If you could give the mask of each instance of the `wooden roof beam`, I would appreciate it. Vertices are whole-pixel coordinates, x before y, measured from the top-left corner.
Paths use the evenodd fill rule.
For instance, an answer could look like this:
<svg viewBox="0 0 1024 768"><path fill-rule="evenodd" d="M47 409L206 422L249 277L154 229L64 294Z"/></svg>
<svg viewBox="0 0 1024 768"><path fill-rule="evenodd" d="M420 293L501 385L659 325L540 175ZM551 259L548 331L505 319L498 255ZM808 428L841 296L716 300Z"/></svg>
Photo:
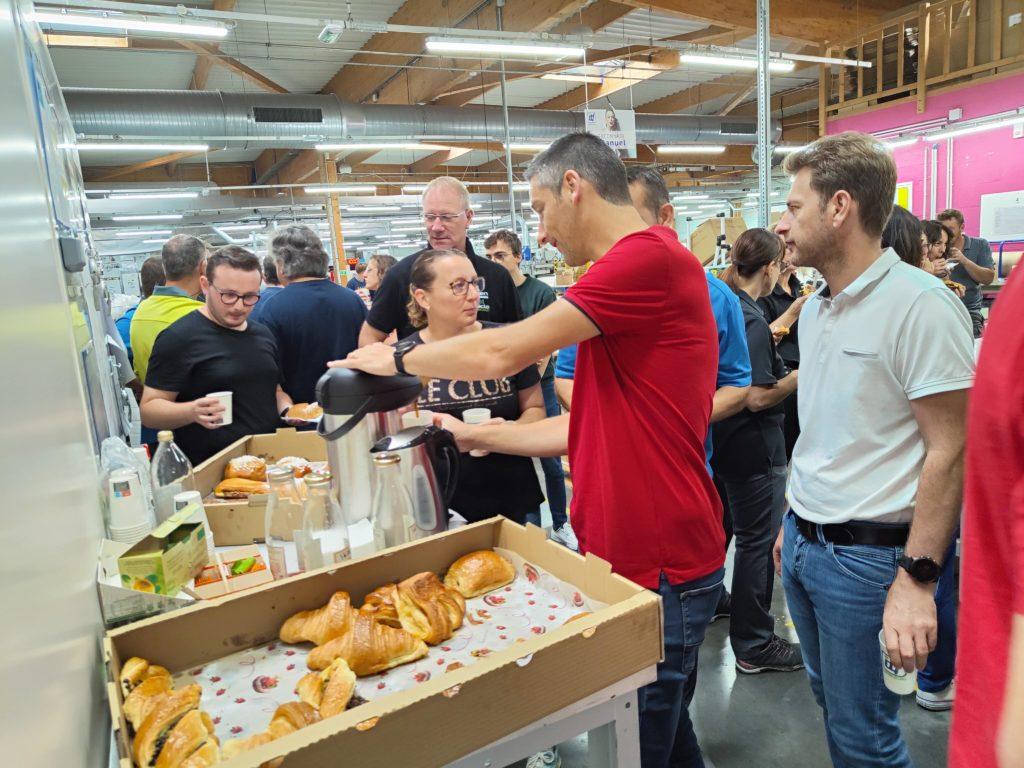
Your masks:
<svg viewBox="0 0 1024 768"><path fill-rule="evenodd" d="M209 75L215 63L212 57L208 56L199 55L196 60L190 80L189 87L190 90L205 90ZM214 0L213 8L217 11L225 12L229 12L233 10L237 0ZM219 45L214 43L210 46L219 52Z"/></svg>
<svg viewBox="0 0 1024 768"><path fill-rule="evenodd" d="M234 58L221 54L216 44L206 43L186 40L182 40L178 43L183 47L196 53L202 58L210 59L212 65L219 65L237 74L255 84L261 88L270 92L283 94L290 93L287 89Z"/></svg>

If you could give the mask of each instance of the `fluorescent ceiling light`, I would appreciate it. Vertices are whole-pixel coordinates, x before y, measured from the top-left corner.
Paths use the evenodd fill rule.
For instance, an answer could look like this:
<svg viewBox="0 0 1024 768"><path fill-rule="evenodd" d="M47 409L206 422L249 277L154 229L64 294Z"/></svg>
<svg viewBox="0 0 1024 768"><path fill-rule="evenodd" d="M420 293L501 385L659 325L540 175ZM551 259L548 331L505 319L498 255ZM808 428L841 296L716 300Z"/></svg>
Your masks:
<svg viewBox="0 0 1024 768"><path fill-rule="evenodd" d="M583 57L585 49L577 47L550 45L520 44L501 42L494 40L457 40L441 38L431 38L426 40L426 47L429 52L467 53L497 55L519 55L547 57L558 59L570 57Z"/></svg>
<svg viewBox="0 0 1024 768"><path fill-rule="evenodd" d="M510 150L514 152L518 151L525 152L540 152L545 150L551 145L546 143L516 143L514 142L507 145Z"/></svg>
<svg viewBox="0 0 1024 768"><path fill-rule="evenodd" d="M397 212L402 209L398 206L389 206L384 205L380 206L342 206L342 209L348 211L357 213L364 212Z"/></svg>
<svg viewBox="0 0 1024 768"><path fill-rule="evenodd" d="M391 149L434 150L447 149L444 145L413 142L346 142L342 143L324 143L315 145L316 151L386 150Z"/></svg>
<svg viewBox="0 0 1024 768"><path fill-rule="evenodd" d="M756 70L758 66L757 58L749 57L718 55L711 55L696 53L682 53L679 61L696 65L742 69ZM771 59L769 63L769 72L791 72L795 67L795 62L788 60Z"/></svg>
<svg viewBox="0 0 1024 768"><path fill-rule="evenodd" d="M810 145L792 145L790 146L776 146L772 149L774 154L787 154L805 149Z"/></svg>
<svg viewBox="0 0 1024 768"><path fill-rule="evenodd" d="M109 199L114 200L147 199L190 199L199 197L199 192L166 192L164 193L141 193L111 194Z"/></svg>
<svg viewBox="0 0 1024 768"><path fill-rule="evenodd" d="M219 229L226 231L251 231L265 228L266 225L259 223L252 223L250 224L238 224L216 225Z"/></svg>
<svg viewBox="0 0 1024 768"><path fill-rule="evenodd" d="M395 219L390 222L392 225L399 224L397 225L408 224L418 224L422 225L425 223L421 217L417 217L415 218L405 218Z"/></svg>
<svg viewBox="0 0 1024 768"><path fill-rule="evenodd" d="M541 76L541 79L547 80L575 82L593 84L602 84L604 80L602 77L593 75L573 74L548 73Z"/></svg>
<svg viewBox="0 0 1024 768"><path fill-rule="evenodd" d="M901 148L911 146L918 143L920 137L916 136L910 138L891 140L887 140L883 141L886 147L893 149Z"/></svg>
<svg viewBox="0 0 1024 768"><path fill-rule="evenodd" d="M404 227L393 227L389 230L393 233L419 232L423 232L424 229L422 225L417 227L416 226Z"/></svg>
<svg viewBox="0 0 1024 768"><path fill-rule="evenodd" d="M36 22L42 25L56 25L130 31L167 33L177 36L192 36L216 38L224 38L228 33L228 27L212 24L183 23L175 21L154 21L144 17L105 13L103 16L77 13L67 13L36 10L32 16Z"/></svg>
<svg viewBox="0 0 1024 768"><path fill-rule="evenodd" d="M1024 114L1018 114L1018 115L1002 119L990 121L960 128L952 127L929 134L924 137L926 141L930 141L938 139L952 138L1010 126L1024 122Z"/></svg>
<svg viewBox="0 0 1024 768"><path fill-rule="evenodd" d="M427 184L413 184L411 185L405 185L401 187L402 192L407 194L420 193L425 192Z"/></svg>
<svg viewBox="0 0 1024 768"><path fill-rule="evenodd" d="M113 221L119 222L124 221L164 220L181 220L184 214L143 214L141 215L116 215L111 217Z"/></svg>
<svg viewBox="0 0 1024 768"><path fill-rule="evenodd" d="M657 149L658 154L717 154L724 153L727 148L723 145L659 145Z"/></svg>
<svg viewBox="0 0 1024 768"><path fill-rule="evenodd" d="M162 244L166 242L166 240L161 238L162 239L147 239L143 240L143 244Z"/></svg>
<svg viewBox="0 0 1024 768"><path fill-rule="evenodd" d="M827 57L803 54L790 53L786 53L781 55L785 60L802 61L826 64L833 64L843 66L851 66L863 68L873 68L873 62L862 60Z"/></svg>
<svg viewBox="0 0 1024 768"><path fill-rule="evenodd" d="M356 193L375 194L377 189L376 186L370 185L328 185L326 186L310 186L303 189L306 194L323 194L346 193Z"/></svg>
<svg viewBox="0 0 1024 768"><path fill-rule="evenodd" d="M59 145L63 148L76 148L79 152L87 151L182 151L205 152L209 150L209 144L142 143L134 142L92 142L88 143L77 143L73 145Z"/></svg>
<svg viewBox="0 0 1024 768"><path fill-rule="evenodd" d="M708 195L697 194L699 195L684 195L674 196L672 199L676 201L707 200L709 199L709 195Z"/></svg>
<svg viewBox="0 0 1024 768"><path fill-rule="evenodd" d="M172 234L172 230L149 230L147 231L122 231L116 233L116 237L129 238L127 237L135 238L149 236L168 236Z"/></svg>

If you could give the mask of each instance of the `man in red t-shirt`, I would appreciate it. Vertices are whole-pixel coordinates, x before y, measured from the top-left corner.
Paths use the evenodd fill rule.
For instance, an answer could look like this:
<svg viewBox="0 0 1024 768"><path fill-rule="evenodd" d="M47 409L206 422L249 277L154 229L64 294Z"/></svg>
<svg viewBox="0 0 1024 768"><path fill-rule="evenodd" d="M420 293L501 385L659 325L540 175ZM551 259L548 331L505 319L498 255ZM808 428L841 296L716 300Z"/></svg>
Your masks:
<svg viewBox="0 0 1024 768"><path fill-rule="evenodd" d="M1024 354L1024 268L1016 268L991 311L982 346L970 403L966 457L965 503L956 683L957 688L949 758L949 768L1019 768L1024 765L1024 378L1020 375Z"/></svg>
<svg viewBox="0 0 1024 768"><path fill-rule="evenodd" d="M570 344L580 343L572 413L529 424L498 424L469 427L454 419L444 420L463 448L530 456L570 455L575 489L571 517L582 549L608 560L616 572L660 594L664 605L665 661L658 666L658 680L640 692L640 734L643 768L704 766L687 710L696 682L697 653L722 588L724 549L720 502L705 467L704 448L716 382L717 338L705 277L698 261L679 242L671 228L647 227L633 206L622 161L598 138L589 134L570 134L556 141L530 164L531 203L541 222L537 238L558 248L570 265L594 264L565 297L523 322L410 349L380 345L366 347L333 364L388 376L397 370L417 375L471 380L501 377Z"/></svg>

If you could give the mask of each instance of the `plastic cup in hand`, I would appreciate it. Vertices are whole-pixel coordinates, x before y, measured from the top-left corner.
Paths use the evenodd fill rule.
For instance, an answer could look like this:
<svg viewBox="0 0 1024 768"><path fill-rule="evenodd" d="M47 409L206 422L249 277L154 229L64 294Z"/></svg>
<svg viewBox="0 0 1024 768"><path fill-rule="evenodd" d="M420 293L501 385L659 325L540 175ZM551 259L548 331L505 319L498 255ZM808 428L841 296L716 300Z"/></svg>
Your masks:
<svg viewBox="0 0 1024 768"><path fill-rule="evenodd" d="M221 416L220 426L226 426L232 424L233 420L232 401L233 392L229 391L225 391L206 394L208 398L216 398L225 409Z"/></svg>
<svg viewBox="0 0 1024 768"><path fill-rule="evenodd" d="M914 693L917 687L917 670L908 673L901 667L897 668L891 660L886 646L883 629L879 634L879 638L884 681L886 688L898 695L908 695Z"/></svg>
<svg viewBox="0 0 1024 768"><path fill-rule="evenodd" d="M467 424L481 424L491 419L491 411L487 408L476 408L465 410L462 415L463 422ZM473 450L468 455L475 457L482 457L488 455L489 451Z"/></svg>
<svg viewBox="0 0 1024 768"><path fill-rule="evenodd" d="M403 428L408 428L418 426L431 426L433 423L434 412L426 410L420 410L417 415L416 411L410 411L401 415Z"/></svg>

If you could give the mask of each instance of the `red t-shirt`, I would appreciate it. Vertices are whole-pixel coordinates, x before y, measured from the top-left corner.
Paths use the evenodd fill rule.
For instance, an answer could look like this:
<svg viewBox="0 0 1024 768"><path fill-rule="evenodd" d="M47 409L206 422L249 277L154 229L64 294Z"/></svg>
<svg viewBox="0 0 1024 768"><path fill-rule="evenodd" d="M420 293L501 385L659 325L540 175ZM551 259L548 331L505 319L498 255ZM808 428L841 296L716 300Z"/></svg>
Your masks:
<svg viewBox="0 0 1024 768"><path fill-rule="evenodd" d="M569 432L569 454L573 475L572 523L582 549L608 560L616 572L646 587L656 589L662 571L674 585L705 576L724 564L724 539L720 502L705 465L704 443L712 408L718 356L717 335L704 273L697 259L679 243L675 231L658 225L622 238L567 292L566 298L593 322L601 334L579 345Z"/></svg>
<svg viewBox="0 0 1024 768"><path fill-rule="evenodd" d="M962 560L956 680L957 687L949 759L951 768L996 768L996 734L1002 712L1013 614L1024 615L1024 377L1020 376L1024 359L1024 268L1017 267L992 309L984 337L969 409L966 466L965 509L962 536Z"/></svg>

